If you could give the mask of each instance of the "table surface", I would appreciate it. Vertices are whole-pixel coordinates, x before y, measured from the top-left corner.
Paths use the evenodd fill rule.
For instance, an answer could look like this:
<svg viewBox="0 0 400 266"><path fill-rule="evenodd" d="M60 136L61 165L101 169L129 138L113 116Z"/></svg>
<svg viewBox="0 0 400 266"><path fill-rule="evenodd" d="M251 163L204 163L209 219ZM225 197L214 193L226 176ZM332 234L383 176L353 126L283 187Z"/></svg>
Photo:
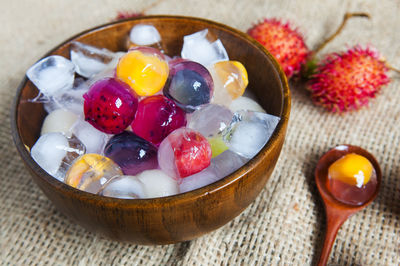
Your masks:
<svg viewBox="0 0 400 266"><path fill-rule="evenodd" d="M354 0L332 1L292 0L245 1L241 0L139 1L105 0L91 1L43 0L39 2L26 0L12 1L0 0L1 17L0 42L1 51L0 70L0 172L0 239L1 261L6 264L17 265L32 263L65 265L74 264L90 265L129 264L159 265L254 264L284 264L307 265L315 263L322 245L325 223L324 210L315 185L313 173L318 158L326 151L339 144L346 143L361 146L373 153L381 164L383 175L383 185L377 200L366 209L355 215L342 226L332 250L329 264L382 265L398 264L400 260L400 228L399 224L400 204L400 158L399 154L400 134L400 107L399 74L389 73L393 79L371 103L369 107L343 115L331 114L312 104L306 86L300 83L291 83L292 99L292 108L287 137L280 158L272 175L265 188L256 200L238 217L218 230L192 241L173 245L159 246L141 246L111 241L88 232L58 212L31 179L16 151L10 135L10 107L18 86L28 68L49 50L69 37L84 30L112 21L119 11L140 11L147 8L146 14L171 14L195 16L211 19L245 31L254 23L266 17L275 17L290 21L304 36L307 45L312 49L316 47L338 27L345 12L363 11L371 14L371 19L355 19L349 22L344 31L321 52L321 56L334 51L340 51L358 44L375 46L391 64L400 68L400 36L398 28L400 24L400 5L398 1L370 1Z"/></svg>

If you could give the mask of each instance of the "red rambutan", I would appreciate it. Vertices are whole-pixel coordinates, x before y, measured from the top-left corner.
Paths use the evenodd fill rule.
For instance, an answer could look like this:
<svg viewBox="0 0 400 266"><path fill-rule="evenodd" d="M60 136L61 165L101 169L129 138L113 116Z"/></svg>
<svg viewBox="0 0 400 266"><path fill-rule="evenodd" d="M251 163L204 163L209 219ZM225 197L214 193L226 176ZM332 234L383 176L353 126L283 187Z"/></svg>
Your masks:
<svg viewBox="0 0 400 266"><path fill-rule="evenodd" d="M147 11L155 7L165 0L157 0L145 7L141 10L137 12L135 11L119 11L117 15L114 20L117 21L119 20L131 18L145 16L147 13Z"/></svg>
<svg viewBox="0 0 400 266"><path fill-rule="evenodd" d="M380 58L379 54L375 49L368 47L363 50L360 46L357 46L342 53L334 53L326 56L321 65L318 66L317 71L310 81L310 87L312 99L315 104L320 105L330 111L341 113L346 111L355 110L363 106L368 104L370 98L374 98L384 84L388 84L390 80L386 73L389 70L384 61Z"/></svg>
<svg viewBox="0 0 400 266"><path fill-rule="evenodd" d="M272 19L266 19L250 28L247 33L259 42L275 57L282 67L287 77L289 78L300 72L302 66L306 61L309 54L309 50L305 44L303 38L296 29L292 29L289 23L284 23L274 18Z"/></svg>
<svg viewBox="0 0 400 266"><path fill-rule="evenodd" d="M119 11L117 14L116 19L115 17L116 22L117 20L121 20L131 18L137 17L144 16L144 13L142 12L137 12L123 11Z"/></svg>

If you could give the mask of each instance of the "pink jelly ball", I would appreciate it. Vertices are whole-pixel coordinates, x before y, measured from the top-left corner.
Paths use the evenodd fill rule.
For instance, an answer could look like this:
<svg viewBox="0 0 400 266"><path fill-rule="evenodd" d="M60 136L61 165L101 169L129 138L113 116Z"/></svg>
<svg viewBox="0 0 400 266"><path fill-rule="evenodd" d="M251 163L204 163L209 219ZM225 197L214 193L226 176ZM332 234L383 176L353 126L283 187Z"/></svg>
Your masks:
<svg viewBox="0 0 400 266"><path fill-rule="evenodd" d="M183 178L192 175L201 171L209 166L211 161L211 147L207 139L198 132L188 128L183 127L174 131L164 139L160 145L157 156L160 168L166 173L172 177L179 178Z"/></svg>
<svg viewBox="0 0 400 266"><path fill-rule="evenodd" d="M128 85L114 78L107 78L97 81L92 85L87 93L83 95L84 99L84 108L85 120L99 130L106 133L113 134L117 134L123 132L131 123L134 118L138 104L138 99L133 93Z"/></svg>
<svg viewBox="0 0 400 266"><path fill-rule="evenodd" d="M147 97L140 101L138 107L135 117L131 125L132 131L139 136L152 143L158 146L164 138L168 136L173 131L178 128L185 126L186 122L185 112L176 105L173 101L162 95L153 96Z"/></svg>

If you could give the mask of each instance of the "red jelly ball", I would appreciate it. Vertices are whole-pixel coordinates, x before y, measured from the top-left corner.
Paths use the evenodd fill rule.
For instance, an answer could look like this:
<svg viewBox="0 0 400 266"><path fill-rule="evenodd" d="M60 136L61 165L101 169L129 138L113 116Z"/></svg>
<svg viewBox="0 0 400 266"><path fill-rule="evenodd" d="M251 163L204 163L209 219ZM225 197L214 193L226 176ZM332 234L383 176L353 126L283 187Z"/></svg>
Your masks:
<svg viewBox="0 0 400 266"><path fill-rule="evenodd" d="M84 108L85 120L99 130L106 133L115 134L123 132L130 124L134 118L137 109L138 101L137 97L132 92L129 86L121 81L113 78L106 78L98 81L92 85L87 93L83 95L84 99Z"/></svg>
<svg viewBox="0 0 400 266"><path fill-rule="evenodd" d="M135 118L131 125L133 133L158 146L164 138L168 136L171 132L178 128L185 126L186 122L185 112L176 105L173 101L162 95L153 96L147 97L140 101L138 107Z"/></svg>
<svg viewBox="0 0 400 266"><path fill-rule="evenodd" d="M199 133L195 131L188 128L180 128L169 135L167 138L173 151L175 163L176 170L179 176L179 177L183 178L197 173L206 168L210 165L212 152L211 151L211 147L209 143L206 138Z"/></svg>

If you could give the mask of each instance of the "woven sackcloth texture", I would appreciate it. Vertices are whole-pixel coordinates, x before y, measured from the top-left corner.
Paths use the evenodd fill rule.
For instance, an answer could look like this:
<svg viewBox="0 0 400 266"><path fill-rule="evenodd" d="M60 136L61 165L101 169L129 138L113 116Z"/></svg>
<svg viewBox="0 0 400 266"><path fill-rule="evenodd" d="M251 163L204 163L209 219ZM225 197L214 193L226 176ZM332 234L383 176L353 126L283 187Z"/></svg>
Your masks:
<svg viewBox="0 0 400 266"><path fill-rule="evenodd" d="M23 0L10 1L0 0L0 46L1 50L0 75L0 264L13 265L43 264L50 265L238 265L309 265L315 263L322 245L325 220L324 210L315 185L313 173L317 160L324 152L338 144L345 143L361 146L373 153L381 164L384 182L378 198L366 209L356 214L342 226L332 250L329 265L398 265L400 261L400 150L400 76L391 72L393 80L367 108L343 115L331 114L313 105L304 86L291 84L292 110L286 139L280 158L272 175L265 188L253 203L239 216L218 230L189 242L163 246L141 246L111 241L88 232L58 212L31 179L15 149L10 133L10 107L18 86L28 68L49 50L69 37L89 28L109 22L114 19L119 11L139 11L148 6L146 14L175 14L201 17L217 21L245 31L255 22L265 17L276 17L291 21L303 33L307 45L312 49L316 47L339 26L345 11L370 12L372 19L352 19L341 34L322 51L321 55L335 51L341 51L358 43L375 46L393 66L400 67L400 2L395 0L370 1L354 0L333 1L249 0L191 0L187 1L167 0L151 5L155 0L143 1L101 0L93 1L43 0L39 1Z"/></svg>

